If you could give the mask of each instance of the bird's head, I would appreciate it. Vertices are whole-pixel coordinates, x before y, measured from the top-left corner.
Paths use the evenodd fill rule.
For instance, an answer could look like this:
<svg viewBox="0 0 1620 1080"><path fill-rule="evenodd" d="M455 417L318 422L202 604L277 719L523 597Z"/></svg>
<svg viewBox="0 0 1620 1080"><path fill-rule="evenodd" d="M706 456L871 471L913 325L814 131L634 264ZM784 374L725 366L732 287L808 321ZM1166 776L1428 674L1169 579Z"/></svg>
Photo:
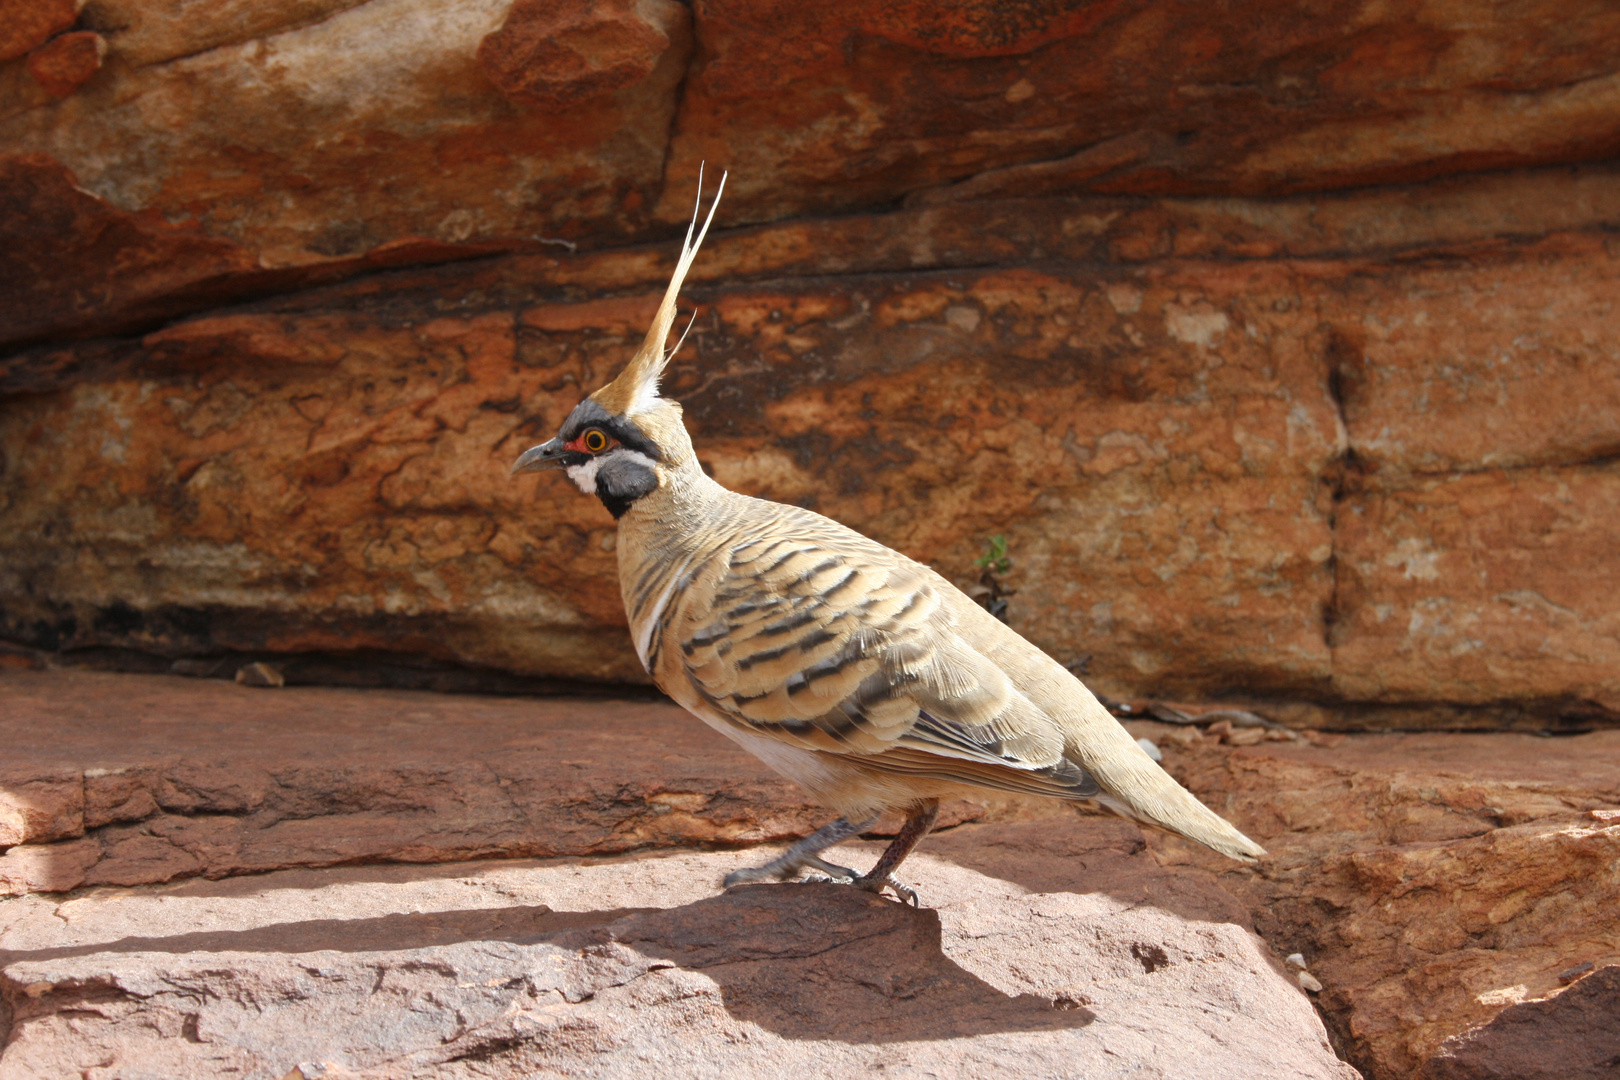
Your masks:
<svg viewBox="0 0 1620 1080"><path fill-rule="evenodd" d="M582 400L563 422L555 438L526 450L512 466L512 474L562 468L584 493L598 496L615 518L622 517L636 501L658 490L683 470L696 467L694 451L677 403L659 396L659 379L681 342L666 352L667 339L674 323L677 294L711 222L726 180L724 175L701 231L697 229L696 209L671 281L642 345L620 376Z"/></svg>

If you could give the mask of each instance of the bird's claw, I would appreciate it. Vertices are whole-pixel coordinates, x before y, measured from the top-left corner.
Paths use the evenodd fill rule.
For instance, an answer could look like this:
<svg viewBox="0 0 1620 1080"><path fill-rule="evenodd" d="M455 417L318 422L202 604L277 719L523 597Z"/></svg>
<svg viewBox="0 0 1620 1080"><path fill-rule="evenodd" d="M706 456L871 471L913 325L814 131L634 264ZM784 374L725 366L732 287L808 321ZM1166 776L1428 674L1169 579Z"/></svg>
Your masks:
<svg viewBox="0 0 1620 1080"><path fill-rule="evenodd" d="M892 873L881 878L868 875L856 879L853 883L858 888L880 895L887 889L892 890L900 902L920 909L920 896L915 889L896 878Z"/></svg>
<svg viewBox="0 0 1620 1080"><path fill-rule="evenodd" d="M854 870L812 856L793 866L780 866L774 863L735 870L724 878L723 887L728 889L738 885L770 880L788 880L804 868L813 868L815 872L803 875L800 880L807 883L829 883L850 885L880 895L886 890L892 891L900 902L920 908L920 897L916 890L891 874L878 878L861 874Z"/></svg>
<svg viewBox="0 0 1620 1080"><path fill-rule="evenodd" d="M814 871L799 878L800 883L827 884L838 884L845 885L854 884L854 879L846 877L836 877Z"/></svg>
<svg viewBox="0 0 1620 1080"><path fill-rule="evenodd" d="M891 874L881 878L874 878L869 875L861 875L847 868L817 860L807 861L806 865L815 865L820 872L804 875L800 880L804 882L846 884L880 895L886 890L892 890L900 902L920 909L920 897L916 890Z"/></svg>

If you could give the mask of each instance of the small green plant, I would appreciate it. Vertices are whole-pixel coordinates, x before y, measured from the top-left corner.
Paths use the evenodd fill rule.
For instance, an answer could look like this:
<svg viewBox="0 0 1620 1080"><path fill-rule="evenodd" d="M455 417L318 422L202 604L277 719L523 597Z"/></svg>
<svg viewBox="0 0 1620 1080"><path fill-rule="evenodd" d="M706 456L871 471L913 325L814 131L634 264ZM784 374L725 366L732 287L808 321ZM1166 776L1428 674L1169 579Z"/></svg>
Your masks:
<svg viewBox="0 0 1620 1080"><path fill-rule="evenodd" d="M1004 574L1010 570L1011 561L1007 553L1007 542L1004 534L996 534L987 541L985 552L975 561L975 565L998 574Z"/></svg>

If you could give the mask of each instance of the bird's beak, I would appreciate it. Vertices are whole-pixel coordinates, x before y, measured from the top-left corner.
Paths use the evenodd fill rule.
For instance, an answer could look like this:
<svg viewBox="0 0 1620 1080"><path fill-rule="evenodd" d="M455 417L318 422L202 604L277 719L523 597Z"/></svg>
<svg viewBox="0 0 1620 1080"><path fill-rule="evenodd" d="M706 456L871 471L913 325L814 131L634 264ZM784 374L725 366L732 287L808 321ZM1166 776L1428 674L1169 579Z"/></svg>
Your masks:
<svg viewBox="0 0 1620 1080"><path fill-rule="evenodd" d="M514 463L510 471L510 475L563 468L565 464L564 457L566 452L562 438L558 437L525 451Z"/></svg>

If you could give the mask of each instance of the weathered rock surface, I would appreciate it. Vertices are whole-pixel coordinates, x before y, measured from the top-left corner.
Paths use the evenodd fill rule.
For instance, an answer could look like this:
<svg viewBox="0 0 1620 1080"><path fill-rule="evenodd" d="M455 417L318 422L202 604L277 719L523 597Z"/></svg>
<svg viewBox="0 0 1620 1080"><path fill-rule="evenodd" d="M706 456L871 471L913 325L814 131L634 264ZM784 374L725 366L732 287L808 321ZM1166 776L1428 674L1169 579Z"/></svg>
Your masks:
<svg viewBox="0 0 1620 1080"><path fill-rule="evenodd" d="M852 196L1042 194L1054 191L1269 193L1396 182L1524 162L1609 157L1616 145L1614 56L1596 43L1617 33L1615 14L1597 4L1527 4L1484 21L1467 5L1334 6L1271 3L1260 17L1234 21L1206 5L1173 0L1143 4L903 5L877 9L849 0L807 8L779 0L716 0L699 5L696 24L702 49L683 97L672 150L675 175L690 175L699 159L734 162L741 201L764 217L829 208ZM666 206L674 213L682 199L666 188Z"/></svg>
<svg viewBox="0 0 1620 1080"><path fill-rule="evenodd" d="M532 862L288 872L218 883L90 892L62 903L36 898L0 904L0 985L12 1015L0 1077L90 1074L278 1078L305 1062L304 1074L375 1077L574 1076L841 1076L876 1070L906 1075L1057 1077L1227 1075L1351 1079L1356 1072L1334 1058L1318 1018L1217 886L1201 871L1159 868L1124 825L1103 828L967 827L912 865L933 906L921 912L838 885L753 886L716 896L720 875L761 855L757 850L612 862Z"/></svg>
<svg viewBox="0 0 1620 1080"><path fill-rule="evenodd" d="M1514 734L1316 735L1235 748L1192 727L1133 721L1133 730L1156 739L1173 774L1272 852L1254 872L1171 837L1039 800L955 802L909 874L932 904L957 904L946 863L1037 894L1094 893L1214 922L1253 925L1280 955L1299 952L1324 988L1317 997L1341 1053L1376 1080L1479 1067L1495 1047L1522 1046L1530 1018L1545 1016L1569 1047L1608 1044L1578 1039L1610 976L1580 987L1620 961L1620 768L1620 731L1553 739ZM822 824L827 812L673 706L573 699L519 700L314 688L250 689L231 682L73 672L0 673L6 759L0 795L0 879L15 899L0 903L0 924L52 928L84 901L39 894L79 888L101 912L118 912L121 895L259 895L185 880L374 862L439 863L475 856L608 856L649 849L784 841ZM1542 1059L1575 1075L1595 1058L1558 1050L1550 1034ZM461 871L369 870L386 881L436 881ZM700 857L707 882L758 851ZM236 946L199 938L174 948L240 951ZM637 863L653 880L679 860ZM1040 942L1017 965L1033 980ZM134 927L155 909L127 908ZM1226 729L1242 743L1261 728ZM151 936L126 927L108 938Z"/></svg>
<svg viewBox="0 0 1620 1080"><path fill-rule="evenodd" d="M1567 991L1550 999L1522 1003L1503 1010L1488 1024L1447 1041L1424 1069L1425 1080L1508 1080L1601 1080L1620 1071L1620 966L1612 965L1583 978Z"/></svg>
<svg viewBox="0 0 1620 1080"><path fill-rule="evenodd" d="M1588 1001L1614 1001L1602 981L1571 997L1559 976L1588 964L1600 968L1620 961L1620 765L1620 731L1549 740L1521 734L1353 735L1331 746L1272 741L1234 751L1183 729L1141 725L1161 741L1169 771L1270 850L1259 875L1233 873L1174 837L1147 835L1165 862L1207 865L1251 908L1258 929L1279 953L1301 952L1325 988L1319 999L1341 1051L1371 1077L1580 1076L1606 1058L1594 1050L1614 1038ZM1529 1041L1540 1051L1543 1073L1507 1068ZM1529 1034L1528 1016L1549 1017L1545 1037ZM1504 1011L1525 1002L1542 1003L1518 1020ZM1489 1071L1492 1048L1502 1048L1501 1072Z"/></svg>
<svg viewBox="0 0 1620 1080"><path fill-rule="evenodd" d="M1411 200L1364 196L1320 222L1273 210L1234 235L1243 206L1183 203L1108 210L1089 203L1036 204L1043 229L1005 207L898 212L864 248L851 222L761 230L719 243L708 279L754 279L691 289L700 323L669 380L717 477L740 490L815 507L965 581L987 536L1005 533L1015 556L1013 625L1113 696L1242 693L1355 704L1465 705L1489 725L1501 706L1590 724L1620 710L1620 631L1606 602L1604 544L1614 528L1616 417L1615 259L1597 232L1504 244L1525 222L1507 208L1529 203L1546 174ZM114 644L168 654L373 648L529 674L644 679L623 628L608 515L555 478L509 481L505 466L625 360L651 312L664 253L645 251L440 269L177 322L134 342L32 351L9 364L17 388L0 426L8 534L0 539L0 617L5 635L48 649ZM1076 269L1064 265L895 273L912 254L937 267L1028 249L1040 237L1081 236L1062 255L1135 244L1224 256ZM1320 253L1384 243L1374 223L1404 207L1432 244L1492 243L1467 261L1413 258L1396 265ZM1598 175L1568 174L1552 186L1594 223L1620 219ZM1548 400L1569 402L1567 424L1514 423ZM1440 341L1459 359L1419 381L1416 374ZM1262 241L1299 257L1231 260ZM1458 206L1496 208L1468 232Z"/></svg>
<svg viewBox="0 0 1620 1080"><path fill-rule="evenodd" d="M48 672L0 674L0 895L67 890L84 885L130 885L359 862L435 862L489 856L605 855L653 847L764 842L803 835L831 819L829 814L753 758L670 704L568 699L523 700L307 688L256 690L226 681ZM946 823L1067 814L1060 804L988 793L980 802L956 801L943 808Z"/></svg>
<svg viewBox="0 0 1620 1080"><path fill-rule="evenodd" d="M1335 688L1346 698L1366 700L1423 699L1443 685L1448 700L1461 703L1521 698L1565 698L1613 711L1620 707L1620 614L1610 599L1620 588L1620 561L1613 557L1620 520L1620 473L1612 465L1491 471L1420 480L1388 490L1348 497L1338 506L1336 535L1338 620L1333 627Z"/></svg>
<svg viewBox="0 0 1620 1080"><path fill-rule="evenodd" d="M113 212L172 224L196 243L219 242L242 271L344 261L400 243L531 245L543 238L599 243L660 233L685 216L692 181L702 160L733 170L733 220L760 221L894 204L1059 193L1264 195L1418 181L1470 172L1609 159L1620 146L1615 11L1601 0L1532 3L1482 10L1471 4L1328 5L1274 2L1248 20L1187 2L899 5L718 0L687 6L669 0L432 3L427 0L288 0L177 6L164 0L90 0L78 14L66 0L13 0L0 57L17 57L0 74L0 142L12 153L50 155ZM105 43L106 59L83 83L49 90L27 74L26 53L73 26ZM35 309L60 305L50 282L20 283Z"/></svg>

